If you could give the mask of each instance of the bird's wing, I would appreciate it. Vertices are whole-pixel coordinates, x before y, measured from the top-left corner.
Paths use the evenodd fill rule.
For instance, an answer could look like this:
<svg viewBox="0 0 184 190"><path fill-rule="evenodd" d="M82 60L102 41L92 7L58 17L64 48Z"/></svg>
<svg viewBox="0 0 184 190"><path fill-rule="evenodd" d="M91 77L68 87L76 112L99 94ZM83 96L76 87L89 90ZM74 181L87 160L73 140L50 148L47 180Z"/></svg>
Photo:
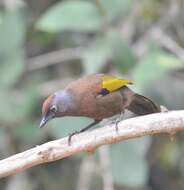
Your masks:
<svg viewBox="0 0 184 190"><path fill-rule="evenodd" d="M130 81L125 79L120 79L112 76L106 75L104 75L100 78L102 78L102 93L100 94L104 95L117 90L124 86L128 85L129 84L134 84Z"/></svg>

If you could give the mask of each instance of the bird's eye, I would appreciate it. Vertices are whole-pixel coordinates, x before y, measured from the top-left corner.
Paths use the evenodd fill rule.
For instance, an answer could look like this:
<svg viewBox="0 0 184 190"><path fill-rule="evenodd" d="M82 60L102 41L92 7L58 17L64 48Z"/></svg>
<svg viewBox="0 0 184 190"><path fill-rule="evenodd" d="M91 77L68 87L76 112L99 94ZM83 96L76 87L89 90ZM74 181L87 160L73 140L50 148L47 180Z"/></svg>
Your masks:
<svg viewBox="0 0 184 190"><path fill-rule="evenodd" d="M50 111L51 111L55 113L57 112L57 108L54 104L50 109Z"/></svg>

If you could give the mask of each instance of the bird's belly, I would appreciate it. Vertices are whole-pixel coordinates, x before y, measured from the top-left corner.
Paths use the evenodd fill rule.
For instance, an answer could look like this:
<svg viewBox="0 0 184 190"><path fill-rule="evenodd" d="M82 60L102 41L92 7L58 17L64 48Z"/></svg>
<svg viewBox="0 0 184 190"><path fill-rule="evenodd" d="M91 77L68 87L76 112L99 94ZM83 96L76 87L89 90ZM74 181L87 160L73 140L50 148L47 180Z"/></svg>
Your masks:
<svg viewBox="0 0 184 190"><path fill-rule="evenodd" d="M82 110L81 115L82 116L84 116L92 118L96 120L102 120L102 119L110 117L120 113L123 109L123 104L121 95L117 92L116 92L103 96L94 96L93 94L89 94L88 96L83 97L83 99L81 103L81 109L79 110Z"/></svg>

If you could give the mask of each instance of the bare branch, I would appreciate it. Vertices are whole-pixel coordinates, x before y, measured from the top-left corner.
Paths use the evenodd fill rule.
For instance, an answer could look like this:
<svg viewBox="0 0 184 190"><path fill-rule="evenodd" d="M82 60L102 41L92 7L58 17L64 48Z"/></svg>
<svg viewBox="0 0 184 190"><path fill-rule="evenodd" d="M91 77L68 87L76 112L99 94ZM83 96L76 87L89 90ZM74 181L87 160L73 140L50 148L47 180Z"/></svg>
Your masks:
<svg viewBox="0 0 184 190"><path fill-rule="evenodd" d="M81 164L79 171L79 175L77 184L77 188L75 189L80 190L89 190L90 188L91 181L94 173L96 172L94 171L98 171L97 164L96 164L93 156L91 155L89 156L84 158Z"/></svg>
<svg viewBox="0 0 184 190"><path fill-rule="evenodd" d="M101 147L99 150L100 163L102 171L101 171L103 179L103 189L106 190L114 190L113 178L112 174L110 157L110 148L107 146L103 146L105 147Z"/></svg>
<svg viewBox="0 0 184 190"><path fill-rule="evenodd" d="M52 65L66 61L77 59L81 59L84 49L85 48L78 47L74 48L62 49L54 51L41 55L28 59L27 70L30 71L31 71Z"/></svg>
<svg viewBox="0 0 184 190"><path fill-rule="evenodd" d="M178 14L178 8L176 4L175 0L170 0L169 4L168 9L166 12L159 20L156 24L152 25L152 27L144 33L142 37L140 37L138 41L133 45L133 49L136 55L139 57L143 56L147 50L147 41L151 38L156 38L158 43L165 47L170 51L175 53L178 56L176 51L179 50L179 57L181 57L182 49L176 42L169 37L170 36L165 37L166 33L167 32L164 32L169 25L170 25L172 20L177 20L176 18ZM161 38L164 37L164 39ZM161 42L159 41L160 39L161 41ZM167 43L168 41L169 45Z"/></svg>
<svg viewBox="0 0 184 190"><path fill-rule="evenodd" d="M73 137L71 146L68 145L68 137L62 139L51 141L21 153L12 156L6 159L0 161L0 177L9 176L27 169L37 165L61 159L72 155L76 153L85 151L89 152L93 152L97 148L102 145L114 143L119 141L139 137L146 135L149 135L165 133L172 135L179 131L184 131L184 110L179 111L174 111L163 113L152 114L144 116L128 119L120 122L118 125L119 130L116 133L115 125L113 124L88 132L82 133Z"/></svg>
<svg viewBox="0 0 184 190"><path fill-rule="evenodd" d="M151 36L156 40L164 47L170 51L174 54L179 58L182 60L184 60L184 49L177 44L177 42L176 42L169 36L165 33L159 28L154 28L152 32Z"/></svg>

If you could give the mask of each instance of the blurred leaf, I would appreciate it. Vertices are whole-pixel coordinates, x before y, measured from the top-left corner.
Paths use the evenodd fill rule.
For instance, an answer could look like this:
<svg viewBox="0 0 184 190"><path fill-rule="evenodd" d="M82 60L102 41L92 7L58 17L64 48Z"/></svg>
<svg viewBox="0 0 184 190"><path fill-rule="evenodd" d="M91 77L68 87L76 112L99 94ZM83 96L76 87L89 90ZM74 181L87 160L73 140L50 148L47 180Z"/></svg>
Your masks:
<svg viewBox="0 0 184 190"><path fill-rule="evenodd" d="M70 133L77 131L85 127L93 120L85 117L62 117L64 118L60 118L52 120L49 124L52 125L52 131L53 133L57 138L66 136Z"/></svg>
<svg viewBox="0 0 184 190"><path fill-rule="evenodd" d="M34 109L37 105L38 99L39 95L38 97L38 92L35 86L34 87L32 86L28 86L22 90L23 95L22 93L21 96L21 100L18 107L16 108L18 113L21 115L19 116L26 118L26 116L27 116L32 113L33 107Z"/></svg>
<svg viewBox="0 0 184 190"><path fill-rule="evenodd" d="M23 44L25 39L25 28L24 15L23 15L21 10L19 9L17 9L11 10L8 9L1 14L0 31L0 56L5 55L7 55L9 51L16 50L16 48L20 48Z"/></svg>
<svg viewBox="0 0 184 190"><path fill-rule="evenodd" d="M159 159L162 165L166 167L164 168L171 168L177 165L177 163L181 153L179 147L177 143L172 141L172 142L170 141L164 144L163 142L160 148L162 150L160 150L161 152L160 157Z"/></svg>
<svg viewBox="0 0 184 190"><path fill-rule="evenodd" d="M24 63L24 57L22 52L17 50L18 51L13 52L9 52L8 56L0 56L0 63L1 61L0 70L0 88L7 88L11 86L11 85L15 83L22 73L22 72L24 68L23 65L24 67L23 61Z"/></svg>
<svg viewBox="0 0 184 190"><path fill-rule="evenodd" d="M159 64L167 69L176 69L184 67L184 65L183 61L176 57L171 54L165 53L160 53L160 56L158 53L158 64Z"/></svg>
<svg viewBox="0 0 184 190"><path fill-rule="evenodd" d="M28 35L30 35L33 40L40 45L45 46L45 47L49 45L51 42L51 44L56 40L58 36L54 33L39 31L34 31L34 34L31 30Z"/></svg>
<svg viewBox="0 0 184 190"><path fill-rule="evenodd" d="M112 167L112 171L114 179L114 180L117 184L126 186L131 187L139 187L144 185L147 181L148 173L148 169L147 162L145 159L145 154L146 154L149 147L150 147L151 139L150 137L144 137L146 138L142 138L131 140L126 141L113 145L112 146L111 151Z"/></svg>
<svg viewBox="0 0 184 190"><path fill-rule="evenodd" d="M103 12L105 17L108 21L109 22L115 21L115 20L118 16L122 16L121 17L125 15L129 9L132 2L131 0L99 0L99 5L101 5L101 8Z"/></svg>
<svg viewBox="0 0 184 190"><path fill-rule="evenodd" d="M0 26L3 22L3 15L1 11L0 12Z"/></svg>
<svg viewBox="0 0 184 190"><path fill-rule="evenodd" d="M109 38L105 36L106 37L100 37L96 39L86 51L84 54L83 59L83 65L85 74L89 74L99 72L107 62L110 57L111 59L112 53L112 46L111 39L107 39Z"/></svg>
<svg viewBox="0 0 184 190"><path fill-rule="evenodd" d="M79 1L64 1L57 3L46 12L38 21L36 25L37 28L44 31L53 32L58 32L67 30L76 31L83 31L92 32L100 29L102 24L102 19L98 10L96 6L92 2L86 1L81 1L77 0Z"/></svg>
<svg viewBox="0 0 184 190"><path fill-rule="evenodd" d="M16 130L14 132L17 138L21 139L21 141L25 142L27 144L33 145L38 141L35 141L41 139L41 136L45 133L41 133L41 132L38 128L38 123L33 123L33 121L31 121L27 120L26 123L21 123L24 124L16 128Z"/></svg>
<svg viewBox="0 0 184 190"><path fill-rule="evenodd" d="M6 9L2 14L2 21L0 24L0 63L1 61L0 70L0 87L3 88L7 88L9 87L17 81L23 70L23 62L24 57L22 47L23 43L25 39L25 26L23 13L21 9L17 9L9 10L11 9ZM13 35L12 33L13 30Z"/></svg>
<svg viewBox="0 0 184 190"><path fill-rule="evenodd" d="M2 154L3 150L4 148L5 150L5 145L3 144L7 141L5 140L7 137L6 132L8 132L4 129L6 128L1 126L0 129L0 150ZM3 155L0 155L0 159L3 159Z"/></svg>
<svg viewBox="0 0 184 190"><path fill-rule="evenodd" d="M121 72L125 73L126 72L131 68L134 66L135 60L131 50L130 49L127 44L123 41L118 32L111 30L113 31L108 31L105 35L101 36L98 36L93 42L90 47L88 47L83 57L83 65L85 74L88 74L100 72L100 71L108 61L109 59L113 63L117 65Z"/></svg>
<svg viewBox="0 0 184 190"><path fill-rule="evenodd" d="M113 53L112 62L115 64L121 73L125 73L131 69L135 64L135 57L131 49L126 42L126 41L123 40L119 33L115 32L111 32L111 36L113 44L112 46L114 47L112 49Z"/></svg>
<svg viewBox="0 0 184 190"><path fill-rule="evenodd" d="M27 115L32 111L32 109L36 102L36 93L32 92L28 89L27 89L24 94L16 93L17 92L5 91L6 90L1 91L0 96L0 106L1 104L0 113L0 120L3 121L11 123L16 122L17 122L20 120L25 120Z"/></svg>
<svg viewBox="0 0 184 190"><path fill-rule="evenodd" d="M164 74L171 69L175 69L183 67L184 65L182 61L176 57L172 55L162 51L156 51L154 52L149 52L140 62L135 68L133 72L134 80L136 84L139 88L144 88L146 84L147 85L152 81L156 80L162 77L163 75Z"/></svg>
<svg viewBox="0 0 184 190"><path fill-rule="evenodd" d="M160 18L160 10L161 6L159 1L154 1L148 0L150 1L144 0L142 2L141 10L140 11L142 12L140 12L143 17L144 20L145 18L145 21L153 21L157 19L158 18Z"/></svg>

